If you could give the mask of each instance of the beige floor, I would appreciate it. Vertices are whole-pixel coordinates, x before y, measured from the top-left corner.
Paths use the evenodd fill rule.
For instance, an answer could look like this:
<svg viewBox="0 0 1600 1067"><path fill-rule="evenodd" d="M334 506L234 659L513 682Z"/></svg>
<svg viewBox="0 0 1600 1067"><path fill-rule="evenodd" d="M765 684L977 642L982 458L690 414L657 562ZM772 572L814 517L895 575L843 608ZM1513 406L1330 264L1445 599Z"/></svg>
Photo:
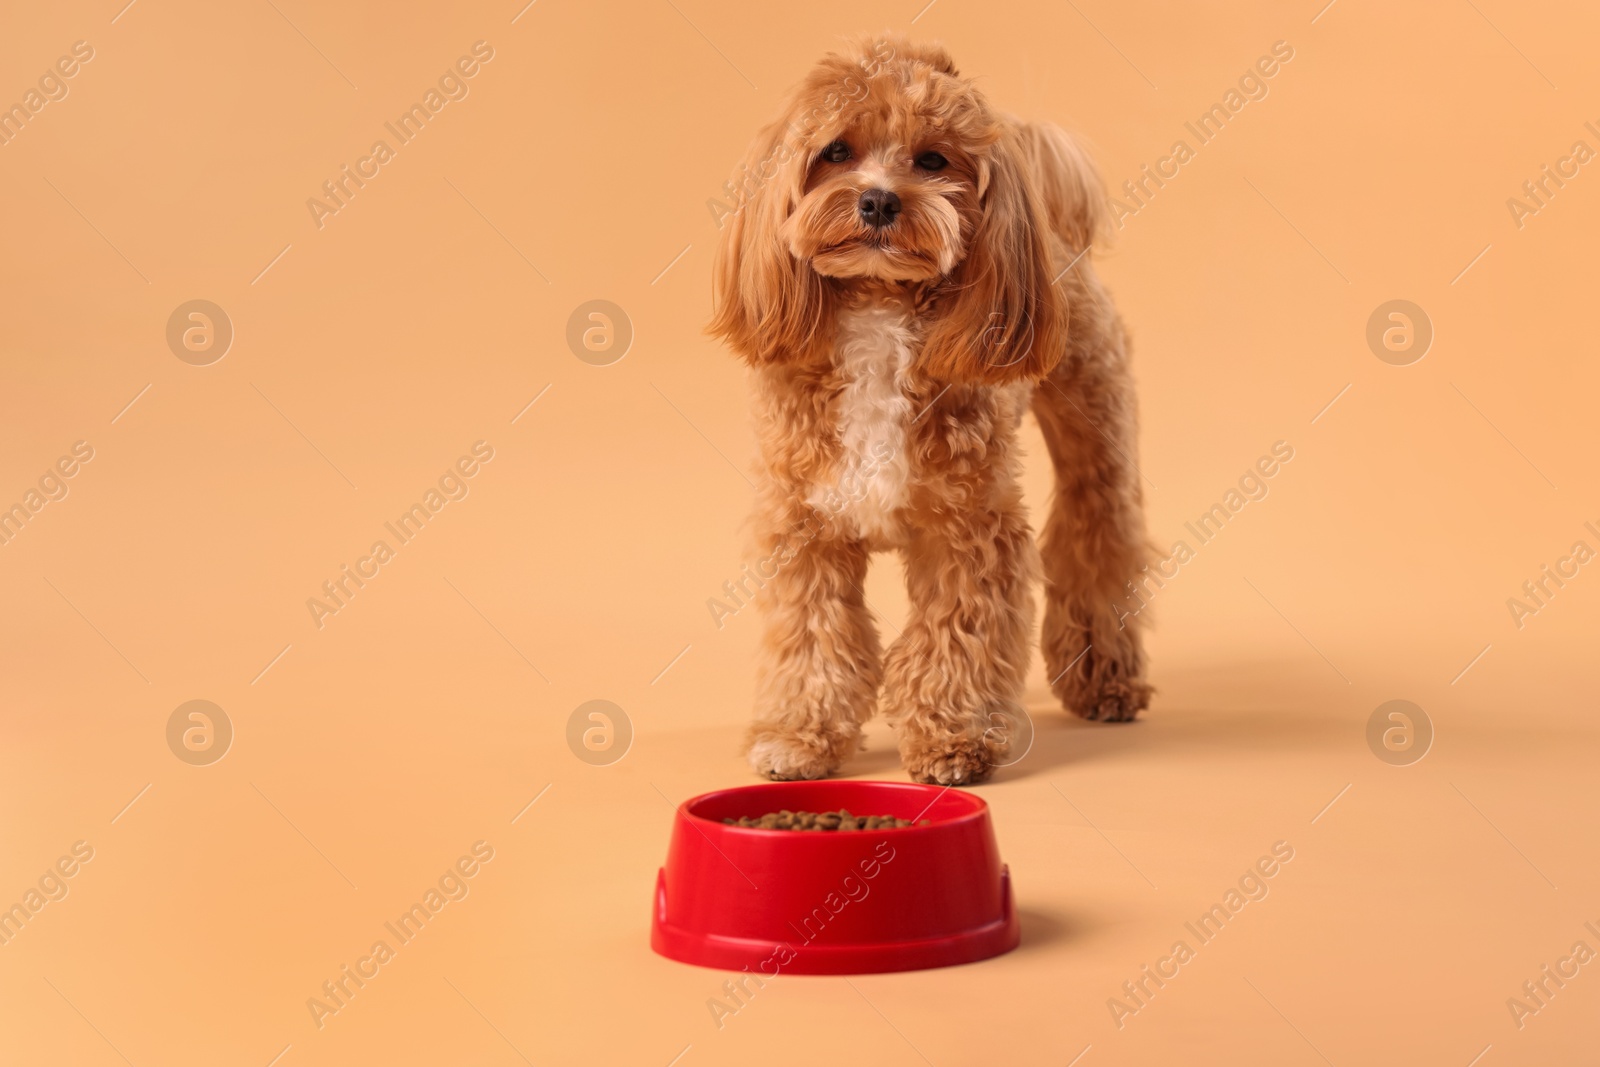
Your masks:
<svg viewBox="0 0 1600 1067"><path fill-rule="evenodd" d="M1600 1016L1600 964L1587 963L1558 990L1540 971L1600 942L1595 640L1600 582L1586 565L1519 626L1506 602L1600 526L1591 315L1600 180L1583 169L1519 227L1505 203L1599 123L1594 19L1551 5L1236 4L1223 16L1168 4L818 3L775 9L711 1L387 6L112 2L31 7L0 33L0 103L18 98L81 39L94 53L0 153L6 235L0 253L0 508L61 487L0 550L0 899L28 911L0 949L0 1064L116 1065L923 1063L1551 1065L1589 1062ZM1153 601L1155 706L1136 726L1086 726L1053 708L1037 663L1030 688L1035 747L984 787L1023 915L1023 947L979 966L855 979L783 977L716 1025L724 975L657 959L647 947L649 901L675 802L750 778L736 750L752 692L755 611L714 623L705 603L740 572L752 444L742 371L702 335L716 227L707 208L785 86L842 33L891 26L944 40L1001 106L1082 130L1115 189L1157 158L1277 40L1296 58L1122 230L1101 263L1136 337L1150 534L1167 546L1280 440L1295 457ZM493 49L457 99L320 228L306 204L478 40ZM480 440L494 457L338 611L318 618L307 605ZM1280 841L1294 858L1134 1014L1107 1006ZM473 876L334 1013L307 1007L466 855ZM626 357L606 367L580 362L563 339L573 310L596 298L621 305L635 332ZM1398 298L1425 308L1436 337L1419 363L1382 363L1364 340L1373 310ZM1396 698L1421 706L1435 735L1423 760L1395 767L1368 748L1369 717ZM635 735L625 757L593 767L567 746L569 716L597 698L620 706ZM164 335L173 311L198 298L220 305L235 330L224 358L179 360ZM213 701L234 731L224 759L200 737L168 743L176 708ZM851 774L901 780L892 738L877 727ZM887 635L905 619L894 561L868 584ZM1518 1019L1507 1003L1541 978L1555 994ZM1037 505L1049 483L1034 459L1026 489Z"/></svg>
<svg viewBox="0 0 1600 1067"><path fill-rule="evenodd" d="M850 978L781 977L717 1026L724 974L660 960L648 950L648 903L671 817L669 801L745 779L730 726L673 726L717 682L685 658L671 696L640 708L634 749L612 767L585 767L555 742L523 664L503 647L458 652L462 687L425 696L427 670L384 655L360 667L370 699L357 707L316 695L339 679L300 676L296 701L239 699L237 750L211 768L184 767L145 736L160 717L150 698L90 730L67 701L40 703L23 750L78 755L49 767L9 769L10 887L18 892L80 837L95 853L4 951L8 1062L115 1063L265 1063L287 1045L286 1063L671 1062L813 1062L972 1063L996 1053L1006 1062L1081 1063L1466 1063L1487 1046L1498 1063L1575 1063L1592 1040L1596 999L1587 968L1519 1031L1504 1003L1595 925L1594 731L1547 693L1537 720L1512 733L1498 723L1521 694L1494 679L1438 716L1436 749L1410 768L1381 764L1362 743L1365 709L1318 674L1321 663L1247 663L1165 680L1168 694L1147 722L1119 729L1074 723L1035 699L1037 741L1027 757L985 787L1023 917L1023 947L997 960L943 971ZM384 930L481 839L495 854L409 946ZM1187 929L1280 841L1294 856L1208 945ZM399 951L341 1011L316 1023L305 1002L381 938ZM1119 1028L1107 1002L1181 940L1197 951L1175 977ZM889 737L877 732L854 772L898 779ZM154 784L112 823L145 780Z"/></svg>

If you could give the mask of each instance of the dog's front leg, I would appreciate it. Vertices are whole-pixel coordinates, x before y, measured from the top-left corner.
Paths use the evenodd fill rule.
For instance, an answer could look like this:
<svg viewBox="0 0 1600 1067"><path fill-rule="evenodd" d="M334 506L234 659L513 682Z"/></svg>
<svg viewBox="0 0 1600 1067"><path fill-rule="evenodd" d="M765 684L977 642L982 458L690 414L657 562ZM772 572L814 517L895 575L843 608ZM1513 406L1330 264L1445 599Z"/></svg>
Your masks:
<svg viewBox="0 0 1600 1067"><path fill-rule="evenodd" d="M823 778L835 770L860 747L860 725L872 715L881 674L879 638L866 606L862 587L869 555L862 543L843 535L838 526L814 518L759 538L765 552L763 575L776 569L761 591L765 629L758 667L756 717L747 739L747 758L757 773L776 780Z"/></svg>
<svg viewBox="0 0 1600 1067"><path fill-rule="evenodd" d="M993 508L955 509L917 519L916 532L904 549L911 614L905 630L888 652L883 700L886 716L899 725L902 763L914 780L949 785L982 782L1007 751L1010 726L1021 713L1020 701L1028 664L1033 605L1032 586L1038 570L1037 551L1021 504Z"/></svg>

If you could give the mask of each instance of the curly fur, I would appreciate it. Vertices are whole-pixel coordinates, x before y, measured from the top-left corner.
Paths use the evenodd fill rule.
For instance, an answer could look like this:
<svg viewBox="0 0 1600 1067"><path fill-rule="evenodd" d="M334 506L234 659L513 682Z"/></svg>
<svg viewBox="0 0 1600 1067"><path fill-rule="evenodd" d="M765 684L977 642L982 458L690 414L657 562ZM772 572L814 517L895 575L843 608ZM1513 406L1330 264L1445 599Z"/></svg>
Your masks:
<svg viewBox="0 0 1600 1067"><path fill-rule="evenodd" d="M947 784L981 782L1005 755L1005 733L994 724L1019 713L1034 617L1033 585L1045 581L1043 650L1052 688L1069 710L1088 719L1131 720L1150 700L1137 617L1119 620L1114 604L1146 560L1136 449L1136 413L1124 330L1088 253L1107 218L1100 175L1077 143L1057 128L998 115L940 47L881 36L824 58L794 93L786 112L755 139L746 165L759 184L726 224L715 276L712 331L752 366L760 452L755 534L762 557L779 561L763 589L764 627L756 711L746 750L756 772L774 778L817 778L835 771L859 746L861 725L878 709L900 729L902 763L915 780ZM904 555L911 612L906 628L884 653L861 591L870 555L886 549ZM1037 547L1020 494L1018 426L1030 406L1043 430L1058 483ZM869 227L857 206L866 190L894 191L902 210L888 226ZM847 146L848 160L824 158L835 141ZM934 170L920 164L931 151L947 162Z"/></svg>

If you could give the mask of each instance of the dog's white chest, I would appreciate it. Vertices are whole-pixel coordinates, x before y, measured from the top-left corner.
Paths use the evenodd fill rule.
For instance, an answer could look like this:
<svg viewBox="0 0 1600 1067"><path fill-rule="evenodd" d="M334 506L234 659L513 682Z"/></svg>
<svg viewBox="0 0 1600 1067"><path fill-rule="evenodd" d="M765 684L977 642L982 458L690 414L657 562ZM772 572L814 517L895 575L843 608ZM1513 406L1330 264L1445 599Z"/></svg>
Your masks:
<svg viewBox="0 0 1600 1067"><path fill-rule="evenodd" d="M840 321L837 361L846 384L834 407L841 453L836 484L814 486L808 502L830 517L853 524L861 537L892 536L899 528L894 514L905 502L911 466L907 448L907 425L912 413L904 384L914 351L909 314L898 308L873 307L843 312Z"/></svg>

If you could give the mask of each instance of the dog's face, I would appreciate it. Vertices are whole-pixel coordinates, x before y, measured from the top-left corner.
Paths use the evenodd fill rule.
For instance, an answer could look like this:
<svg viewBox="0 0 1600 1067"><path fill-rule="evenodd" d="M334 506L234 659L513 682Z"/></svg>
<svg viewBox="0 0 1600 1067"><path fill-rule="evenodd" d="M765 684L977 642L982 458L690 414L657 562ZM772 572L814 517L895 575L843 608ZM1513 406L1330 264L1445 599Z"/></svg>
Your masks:
<svg viewBox="0 0 1600 1067"><path fill-rule="evenodd" d="M753 142L726 218L716 280L713 329L755 364L801 358L829 339L836 311L851 289L869 284L904 283L926 286L937 316L925 336L923 366L949 380L996 381L1042 374L1057 358L1065 315L1051 284L1049 227L1026 177L1024 154L1009 123L994 113L974 85L960 76L943 48L884 37L824 58L798 88L785 113Z"/></svg>
<svg viewBox="0 0 1600 1067"><path fill-rule="evenodd" d="M972 143L940 121L943 112L928 104L925 84L892 81L841 108L835 121L811 137L800 199L781 231L791 253L821 275L837 278L870 278L892 281L924 281L948 274L960 260L981 210L979 188L987 166L986 145Z"/></svg>

